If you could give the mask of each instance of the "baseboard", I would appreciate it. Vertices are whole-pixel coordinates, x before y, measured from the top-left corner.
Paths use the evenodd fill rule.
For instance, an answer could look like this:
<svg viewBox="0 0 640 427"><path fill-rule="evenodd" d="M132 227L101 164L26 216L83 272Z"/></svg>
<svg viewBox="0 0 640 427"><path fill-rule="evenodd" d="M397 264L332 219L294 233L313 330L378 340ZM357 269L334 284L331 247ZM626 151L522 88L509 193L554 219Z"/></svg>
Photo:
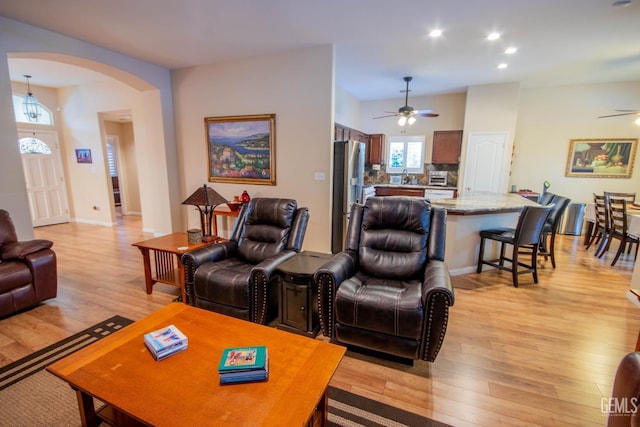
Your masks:
<svg viewBox="0 0 640 427"><path fill-rule="evenodd" d="M113 222L106 222L90 220L85 219L81 218L74 218L70 220L73 222L86 224L93 225L104 226L108 227L112 227L117 225L117 223Z"/></svg>

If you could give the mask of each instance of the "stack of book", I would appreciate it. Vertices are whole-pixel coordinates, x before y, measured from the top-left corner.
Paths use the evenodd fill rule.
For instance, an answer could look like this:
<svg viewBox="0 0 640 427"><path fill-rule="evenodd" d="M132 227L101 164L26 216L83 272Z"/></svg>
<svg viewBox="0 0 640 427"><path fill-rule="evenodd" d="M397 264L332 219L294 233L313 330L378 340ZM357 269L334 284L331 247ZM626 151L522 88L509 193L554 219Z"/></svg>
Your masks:
<svg viewBox="0 0 640 427"><path fill-rule="evenodd" d="M263 381L268 379L268 352L266 346L256 346L252 347L230 348L224 350L218 368L220 379L220 384L225 384L255 381Z"/></svg>
<svg viewBox="0 0 640 427"><path fill-rule="evenodd" d="M155 360L159 361L186 349L188 344L187 337L177 328L173 325L168 326L144 335L144 341L146 346L153 356Z"/></svg>

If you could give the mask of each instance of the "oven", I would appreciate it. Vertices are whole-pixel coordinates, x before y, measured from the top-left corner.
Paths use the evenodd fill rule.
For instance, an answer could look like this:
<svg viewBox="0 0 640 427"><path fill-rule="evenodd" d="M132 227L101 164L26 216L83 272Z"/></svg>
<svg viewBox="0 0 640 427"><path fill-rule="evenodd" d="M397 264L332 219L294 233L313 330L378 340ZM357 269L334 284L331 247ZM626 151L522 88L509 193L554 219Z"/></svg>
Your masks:
<svg viewBox="0 0 640 427"><path fill-rule="evenodd" d="M446 171L430 171L428 175L428 185L433 186L447 186L448 172Z"/></svg>

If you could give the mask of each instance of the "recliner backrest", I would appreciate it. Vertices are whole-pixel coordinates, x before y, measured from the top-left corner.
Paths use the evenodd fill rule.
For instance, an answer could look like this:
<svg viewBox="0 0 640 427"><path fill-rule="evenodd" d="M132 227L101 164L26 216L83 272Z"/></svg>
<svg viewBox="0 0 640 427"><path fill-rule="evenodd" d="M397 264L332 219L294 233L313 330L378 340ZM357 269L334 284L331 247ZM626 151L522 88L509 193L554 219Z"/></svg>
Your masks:
<svg viewBox="0 0 640 427"><path fill-rule="evenodd" d="M10 243L17 242L18 240L16 232L15 227L9 213L5 210L0 209L0 246Z"/></svg>
<svg viewBox="0 0 640 427"><path fill-rule="evenodd" d="M256 264L285 250L287 245L297 207L296 201L292 199L262 198L253 198L243 210L244 216L238 220L242 224L242 228L239 232L238 247L238 253L240 258L248 262Z"/></svg>
<svg viewBox="0 0 640 427"><path fill-rule="evenodd" d="M359 257L360 269L367 274L380 278L407 279L418 277L424 270L427 260L427 250L430 227L430 205L425 199L401 196L369 197L364 207L360 232L359 245Z"/></svg>

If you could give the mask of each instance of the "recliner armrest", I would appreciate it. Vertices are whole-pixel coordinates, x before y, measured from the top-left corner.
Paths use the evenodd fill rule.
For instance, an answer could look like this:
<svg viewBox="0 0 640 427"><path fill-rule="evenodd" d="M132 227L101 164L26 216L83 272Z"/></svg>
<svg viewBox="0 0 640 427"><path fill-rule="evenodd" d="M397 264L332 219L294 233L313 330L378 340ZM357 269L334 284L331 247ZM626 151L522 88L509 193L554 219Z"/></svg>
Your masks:
<svg viewBox="0 0 640 427"><path fill-rule="evenodd" d="M423 282L422 298L425 311L424 316L425 323L423 329L420 348L418 358L424 360L433 362L435 359L441 347L447 328L449 307L454 304L454 296L451 278L446 264L442 261L432 259L427 264L425 271Z"/></svg>
<svg viewBox="0 0 640 427"><path fill-rule="evenodd" d="M184 253L181 257L181 261L185 268L185 293L187 297L187 301L183 301L188 304L193 304L195 300L194 289L194 278L196 269L201 265L207 262L220 261L235 255L237 250L237 241L226 241L196 249L190 252Z"/></svg>
<svg viewBox="0 0 640 427"><path fill-rule="evenodd" d="M13 259L23 259L28 255L46 249L50 249L54 245L52 241L41 239L33 239L35 240L6 243L0 250L0 259L3 261L7 261Z"/></svg>
<svg viewBox="0 0 640 427"><path fill-rule="evenodd" d="M267 258L258 264L253 267L251 271L252 276L255 274L261 274L268 280L272 275L279 265L283 262L296 255L296 252L292 250L288 250L277 254L271 257Z"/></svg>
<svg viewBox="0 0 640 427"><path fill-rule="evenodd" d="M257 264L252 268L250 282L251 280L250 288L252 288L252 297L250 302L251 308L250 312L254 314L251 321L261 324L265 324L268 321L267 314L269 310L269 297L271 283L275 278L274 272L281 263L295 256L296 252L292 250L286 250L278 254L268 258Z"/></svg>
<svg viewBox="0 0 640 427"><path fill-rule="evenodd" d="M318 309L320 322L323 335L328 337L333 338L334 334L334 323L335 315L333 305L337 289L344 280L354 275L358 267L358 253L353 250L345 250L335 255L314 273L314 282L318 288Z"/></svg>
<svg viewBox="0 0 640 427"><path fill-rule="evenodd" d="M235 255L237 248L237 242L233 241L226 241L196 249L192 251L183 254L181 258L184 265L190 264L195 268L206 262L210 262L219 261Z"/></svg>

